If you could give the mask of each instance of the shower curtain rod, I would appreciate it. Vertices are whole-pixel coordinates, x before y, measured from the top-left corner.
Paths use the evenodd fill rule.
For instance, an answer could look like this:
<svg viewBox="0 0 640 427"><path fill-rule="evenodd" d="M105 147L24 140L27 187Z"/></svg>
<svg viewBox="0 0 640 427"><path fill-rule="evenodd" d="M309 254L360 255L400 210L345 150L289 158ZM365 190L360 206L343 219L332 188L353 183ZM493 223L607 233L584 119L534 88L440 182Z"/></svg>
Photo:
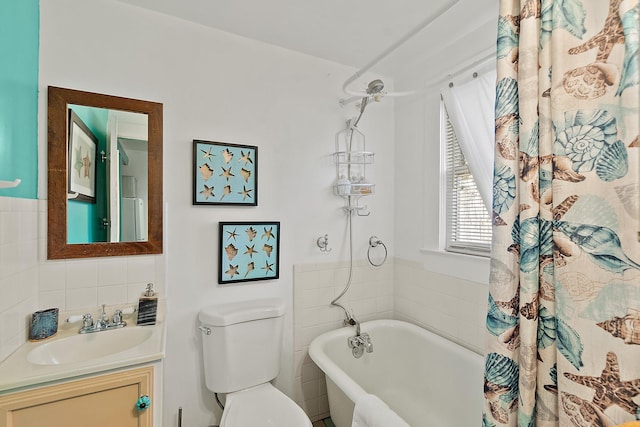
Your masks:
<svg viewBox="0 0 640 427"><path fill-rule="evenodd" d="M441 86L447 82L457 78L457 77L476 68L481 68L487 65L490 61L495 60L496 51L494 47L486 50L476 57L479 59L472 60L470 63L461 66L441 79L424 87L424 89L411 91L397 92L387 95L395 96L418 95L426 93L436 88ZM339 103L343 106L351 102L362 99L362 96L354 96L346 99L340 99Z"/></svg>
<svg viewBox="0 0 640 427"><path fill-rule="evenodd" d="M444 84L445 83L454 79L465 73L477 68L481 68L488 64L491 60L495 61L496 55L496 51L494 47L486 50L476 57L477 59L459 67L439 80L426 86L421 92L426 92Z"/></svg>
<svg viewBox="0 0 640 427"><path fill-rule="evenodd" d="M435 14L430 16L385 50L379 55L360 69L344 82L342 88L344 93L354 96L367 96L366 92L351 91L348 86L383 59L419 32L428 26L458 3L461 0L451 0L440 8L436 10ZM387 96L394 96L394 93L388 93Z"/></svg>

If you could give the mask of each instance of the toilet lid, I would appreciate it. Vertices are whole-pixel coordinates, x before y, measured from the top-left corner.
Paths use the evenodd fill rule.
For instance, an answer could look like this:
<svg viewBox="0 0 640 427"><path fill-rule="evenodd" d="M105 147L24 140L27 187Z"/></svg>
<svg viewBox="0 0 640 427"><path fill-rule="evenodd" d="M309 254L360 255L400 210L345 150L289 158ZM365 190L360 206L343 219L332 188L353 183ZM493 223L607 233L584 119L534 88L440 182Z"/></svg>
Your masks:
<svg viewBox="0 0 640 427"><path fill-rule="evenodd" d="M269 383L232 393L227 394L226 402L221 421L220 427L312 427L311 422L302 409L293 401Z"/></svg>

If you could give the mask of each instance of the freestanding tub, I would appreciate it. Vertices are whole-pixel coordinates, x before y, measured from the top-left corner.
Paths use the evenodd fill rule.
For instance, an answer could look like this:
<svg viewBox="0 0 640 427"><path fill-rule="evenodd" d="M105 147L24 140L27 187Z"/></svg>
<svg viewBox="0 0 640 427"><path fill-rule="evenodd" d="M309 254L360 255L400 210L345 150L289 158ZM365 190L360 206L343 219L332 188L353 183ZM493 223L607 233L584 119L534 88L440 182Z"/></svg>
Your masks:
<svg viewBox="0 0 640 427"><path fill-rule="evenodd" d="M483 357L431 332L410 323L394 320L375 320L360 324L363 332L367 332L371 337L374 352L365 354L360 358L354 358L347 342L348 337L354 335L354 327L345 327L322 334L312 341L309 350L310 357L325 374L331 417L337 427L350 427L356 401L367 393L376 395L412 427L455 427L480 425L482 421L483 390L482 381L484 361Z"/></svg>

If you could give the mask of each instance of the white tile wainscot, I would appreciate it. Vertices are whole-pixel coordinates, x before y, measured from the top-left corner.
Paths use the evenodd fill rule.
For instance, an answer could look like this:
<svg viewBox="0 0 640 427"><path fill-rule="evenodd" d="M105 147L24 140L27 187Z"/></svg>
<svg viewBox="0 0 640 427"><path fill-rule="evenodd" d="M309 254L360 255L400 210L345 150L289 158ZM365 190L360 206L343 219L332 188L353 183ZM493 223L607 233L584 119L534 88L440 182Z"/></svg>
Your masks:
<svg viewBox="0 0 640 427"><path fill-rule="evenodd" d="M32 312L36 311L39 273L38 268L38 200L28 199L0 197L0 360L3 360L26 341L28 318Z"/></svg>
<svg viewBox="0 0 640 427"><path fill-rule="evenodd" d="M308 355L308 347L313 339L324 332L342 327L344 314L340 308L331 306L330 302L341 293L347 283L350 263L346 262L304 264L294 265L294 344L295 348L294 363L294 399L306 412L309 417L314 421L327 417L329 412L325 381L324 376ZM340 301L359 321L387 318L393 318L393 262L390 258L382 267L373 267L365 260L355 260L351 286L346 294Z"/></svg>
<svg viewBox="0 0 640 427"><path fill-rule="evenodd" d="M467 280L461 278L426 270L421 262L395 259L394 293L394 312L396 320L404 320L419 325L459 344L479 354L485 354L485 323L487 308L488 284Z"/></svg>

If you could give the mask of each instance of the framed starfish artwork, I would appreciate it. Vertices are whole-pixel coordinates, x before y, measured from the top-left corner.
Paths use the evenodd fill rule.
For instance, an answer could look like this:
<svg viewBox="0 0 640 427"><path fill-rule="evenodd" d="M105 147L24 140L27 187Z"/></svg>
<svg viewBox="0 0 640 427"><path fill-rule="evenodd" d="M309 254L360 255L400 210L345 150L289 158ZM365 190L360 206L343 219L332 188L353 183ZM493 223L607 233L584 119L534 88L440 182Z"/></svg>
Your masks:
<svg viewBox="0 0 640 427"><path fill-rule="evenodd" d="M219 241L218 284L276 279L279 279L280 235L280 222L219 222Z"/></svg>
<svg viewBox="0 0 640 427"><path fill-rule="evenodd" d="M76 113L73 109L69 109L68 162L68 199L91 203L96 203L96 156L98 140L95 135Z"/></svg>
<svg viewBox="0 0 640 427"><path fill-rule="evenodd" d="M258 147L254 146L199 140L193 140L193 205L234 205L257 206L258 202L258 180L257 176L258 170Z"/></svg>

